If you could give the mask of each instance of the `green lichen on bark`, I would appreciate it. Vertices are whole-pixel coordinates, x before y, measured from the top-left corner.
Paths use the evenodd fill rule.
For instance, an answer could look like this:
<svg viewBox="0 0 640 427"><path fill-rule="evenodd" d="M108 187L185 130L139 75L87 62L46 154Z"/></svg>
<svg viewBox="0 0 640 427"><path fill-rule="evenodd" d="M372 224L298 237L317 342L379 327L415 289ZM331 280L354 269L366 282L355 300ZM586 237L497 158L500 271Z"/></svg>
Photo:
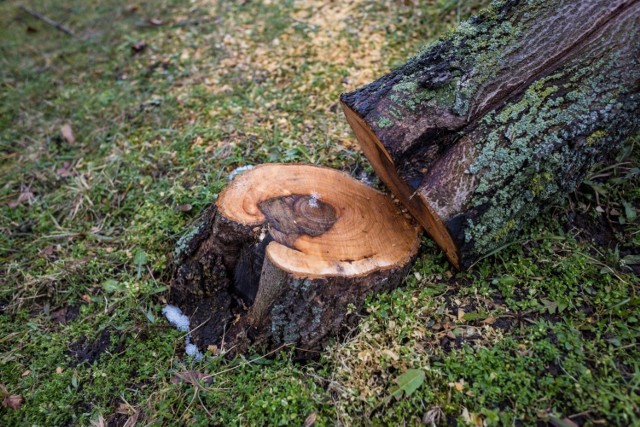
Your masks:
<svg viewBox="0 0 640 427"><path fill-rule="evenodd" d="M185 256L189 256L189 249L192 245L192 240L198 235L202 232L205 226L205 221L200 220L185 233L177 242L174 251L174 259L179 260Z"/></svg>
<svg viewBox="0 0 640 427"><path fill-rule="evenodd" d="M510 103L501 109L486 115L472 134L477 143L476 148L478 155L468 172L477 176L479 181L469 207L465 240L468 251L477 256L489 253L505 243L530 220L538 214L540 207L547 206L577 186L591 165L619 146L625 136L638 126L637 114L640 98L637 92L621 86L620 81L640 81L640 74L637 61L629 68L619 66L616 52L611 52L591 65L578 62L532 84L520 99Z"/></svg>
<svg viewBox="0 0 640 427"><path fill-rule="evenodd" d="M456 30L444 36L439 43L431 44L413 58L398 72L399 76L388 87L382 86L388 93L387 97L389 102L372 117L371 121L382 129L388 129L407 115L430 108L450 111L460 116L468 114L471 100L475 97L478 89L484 82L495 77L495 72L507 49L517 50L519 37L526 31L529 21L523 18L513 22L507 20L511 9L511 2L503 0L494 2L477 16L460 24ZM530 0L523 8L530 16L545 3L540 0ZM466 75L472 75L472 78L460 78Z"/></svg>

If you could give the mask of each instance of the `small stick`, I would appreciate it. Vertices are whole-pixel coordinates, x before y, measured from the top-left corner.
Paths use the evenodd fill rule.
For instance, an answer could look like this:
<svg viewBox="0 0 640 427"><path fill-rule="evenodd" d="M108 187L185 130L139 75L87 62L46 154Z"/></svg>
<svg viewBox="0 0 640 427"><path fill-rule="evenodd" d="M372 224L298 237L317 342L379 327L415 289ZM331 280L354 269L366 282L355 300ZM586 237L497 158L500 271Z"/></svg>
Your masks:
<svg viewBox="0 0 640 427"><path fill-rule="evenodd" d="M74 32L67 27L60 23L52 20L49 18L35 11L31 10L24 6L20 6L20 9L26 13L42 21L58 30L63 32L68 35L72 37L76 36Z"/></svg>

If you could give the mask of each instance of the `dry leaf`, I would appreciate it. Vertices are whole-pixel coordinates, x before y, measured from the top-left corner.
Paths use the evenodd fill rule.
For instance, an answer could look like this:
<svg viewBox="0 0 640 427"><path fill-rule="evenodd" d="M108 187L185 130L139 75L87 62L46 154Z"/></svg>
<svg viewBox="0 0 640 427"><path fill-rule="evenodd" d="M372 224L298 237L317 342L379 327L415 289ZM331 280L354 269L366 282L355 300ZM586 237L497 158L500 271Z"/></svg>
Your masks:
<svg viewBox="0 0 640 427"><path fill-rule="evenodd" d="M181 205L177 205L176 208L178 211L183 212L188 212L192 210L192 205L190 204L183 204Z"/></svg>
<svg viewBox="0 0 640 427"><path fill-rule="evenodd" d="M100 414L96 420L91 420L91 425L94 427L106 427L107 425L107 424L103 416L101 415Z"/></svg>
<svg viewBox="0 0 640 427"><path fill-rule="evenodd" d="M24 403L24 399L22 396L18 395L9 395L4 397L2 404L5 407L9 408L13 410L19 410L23 403Z"/></svg>
<svg viewBox="0 0 640 427"><path fill-rule="evenodd" d="M62 167L61 167L57 169L56 174L62 177L68 177L72 175L71 167L71 163L67 161L64 161Z"/></svg>
<svg viewBox="0 0 640 427"><path fill-rule="evenodd" d="M184 382L194 385L199 385L199 381L202 381L207 384L211 384L213 380L211 376L197 371L181 371L183 372L176 373L171 380L172 383L176 384Z"/></svg>
<svg viewBox="0 0 640 427"><path fill-rule="evenodd" d="M148 20L151 25L158 26L163 25L164 22L161 19L157 18L152 18Z"/></svg>
<svg viewBox="0 0 640 427"><path fill-rule="evenodd" d="M75 143L75 137L72 129L70 124L64 124L60 129L61 133L63 137L67 142L67 143L71 145Z"/></svg>
<svg viewBox="0 0 640 427"><path fill-rule="evenodd" d="M135 427L137 423L138 419L140 415L140 411L139 410L135 410L134 414L129 417L123 426L124 427Z"/></svg>
<svg viewBox="0 0 640 427"><path fill-rule="evenodd" d="M30 187L22 186L21 188L21 192L16 201L10 202L8 204L9 207L14 208L26 201L30 205L31 205L33 201L34 195L29 188Z"/></svg>
<svg viewBox="0 0 640 427"><path fill-rule="evenodd" d="M480 323L482 323L486 325L491 325L495 323L497 319L491 316L489 316Z"/></svg>
<svg viewBox="0 0 640 427"><path fill-rule="evenodd" d="M315 424L317 417L317 413L313 412L315 413L312 413L306 418L304 423L304 427L313 427Z"/></svg>
<svg viewBox="0 0 640 427"><path fill-rule="evenodd" d="M141 53L145 50L147 46L146 42L142 41L138 42L137 42L132 45L131 46L132 52L134 55L137 54Z"/></svg>

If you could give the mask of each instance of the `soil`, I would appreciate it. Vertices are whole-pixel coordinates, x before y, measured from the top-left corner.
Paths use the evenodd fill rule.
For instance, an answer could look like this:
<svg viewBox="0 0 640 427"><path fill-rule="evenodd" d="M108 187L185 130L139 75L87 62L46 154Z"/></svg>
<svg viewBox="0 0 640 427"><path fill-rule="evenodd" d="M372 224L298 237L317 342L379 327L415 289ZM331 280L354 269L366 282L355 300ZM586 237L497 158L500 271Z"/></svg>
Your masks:
<svg viewBox="0 0 640 427"><path fill-rule="evenodd" d="M86 335L82 337L70 345L68 353L74 360L69 364L74 367L84 363L90 364L97 360L111 345L111 332L109 329L105 329L94 342L88 342ZM119 343L114 350L114 352L118 352L121 346Z"/></svg>

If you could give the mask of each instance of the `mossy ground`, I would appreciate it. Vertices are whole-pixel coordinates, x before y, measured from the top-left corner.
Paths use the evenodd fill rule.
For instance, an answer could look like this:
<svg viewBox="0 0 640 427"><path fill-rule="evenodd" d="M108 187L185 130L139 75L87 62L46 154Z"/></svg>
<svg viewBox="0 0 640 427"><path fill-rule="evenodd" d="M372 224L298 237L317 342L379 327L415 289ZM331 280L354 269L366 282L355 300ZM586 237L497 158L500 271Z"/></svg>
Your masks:
<svg viewBox="0 0 640 427"><path fill-rule="evenodd" d="M371 172L337 106L338 96L405 62L421 45L451 27L482 4L441 0L418 5L401 2L292 2L140 1L32 1L28 6L75 30L74 39L20 12L18 0L0 3L0 278L0 384L25 400L19 411L0 407L0 425L121 425L133 418L141 425L300 425L315 418L317 425L347 424L498 423L532 425L538 422L625 425L638 424L640 399L638 267L640 249L638 139L631 139L616 160L598 166L578 192L544 213L516 242L474 266L469 272L455 274L429 241L403 289L371 299L361 323L344 343L331 346L318 362L300 366L285 352L273 358L251 357L229 361L211 354L199 363L184 357L183 337L162 319L171 255L179 237L225 185L227 175L237 166L274 161L319 163L354 173ZM422 369L427 375L412 395L390 400L396 378L409 369ZM59 129L66 123L72 126L76 141L64 139Z"/></svg>

